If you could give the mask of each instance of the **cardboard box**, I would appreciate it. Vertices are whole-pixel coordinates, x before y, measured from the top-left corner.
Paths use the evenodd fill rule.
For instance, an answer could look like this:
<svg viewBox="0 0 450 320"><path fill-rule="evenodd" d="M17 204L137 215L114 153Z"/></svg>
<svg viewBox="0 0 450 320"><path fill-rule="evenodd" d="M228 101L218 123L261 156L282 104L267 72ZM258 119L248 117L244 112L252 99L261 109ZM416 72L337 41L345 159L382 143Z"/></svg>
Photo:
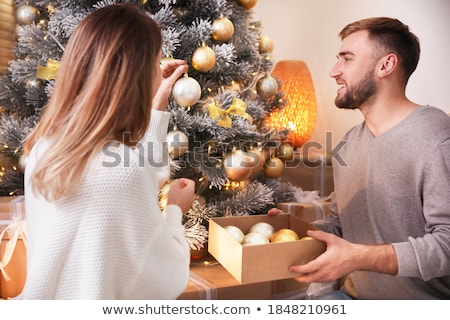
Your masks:
<svg viewBox="0 0 450 320"><path fill-rule="evenodd" d="M276 300L300 300L306 298L306 293L309 287L309 283L304 283L298 282L294 279L284 279L280 280L272 281L272 295L271 299Z"/></svg>
<svg viewBox="0 0 450 320"><path fill-rule="evenodd" d="M280 243L274 243L259 245L251 245L243 246L223 228L228 225L233 225L239 227L245 234L255 223L263 221L269 223L274 227L275 231L284 228L289 228L297 232L300 238L306 235L306 231L309 229L317 230L314 226L294 215L281 214L275 216L259 215L232 217L221 217L209 219L209 231L208 250L215 259L241 284L245 284L291 278L299 275L289 271L288 267L292 265L304 264L312 260L325 251L325 243L314 239L302 240Z"/></svg>
<svg viewBox="0 0 450 320"><path fill-rule="evenodd" d="M202 264L191 265L190 272L190 279L188 285L184 291L177 299L180 300L269 300L272 296L272 292L271 282L264 282L249 284L241 284L222 266L210 257L209 264L201 265Z"/></svg>

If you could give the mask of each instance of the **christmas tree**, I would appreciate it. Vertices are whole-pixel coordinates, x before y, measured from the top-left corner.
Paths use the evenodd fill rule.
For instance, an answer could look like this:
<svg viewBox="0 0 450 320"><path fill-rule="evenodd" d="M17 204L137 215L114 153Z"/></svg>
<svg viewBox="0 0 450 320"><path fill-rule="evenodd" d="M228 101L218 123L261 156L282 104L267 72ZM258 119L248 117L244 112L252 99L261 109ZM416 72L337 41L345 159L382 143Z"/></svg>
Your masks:
<svg viewBox="0 0 450 320"><path fill-rule="evenodd" d="M207 239L207 223L210 217L219 216L261 214L278 203L295 200L296 187L281 181L280 177L284 168L283 158L276 152L286 137L286 132L267 127L266 119L272 111L283 108L283 94L279 89L280 81L270 75L273 65L271 40L261 32L261 23L253 20L253 7L257 4L257 0L148 0L130 1L53 0L51 1L16 1L16 17L18 26L15 59L11 60L9 70L0 80L0 150L1 179L0 196L23 194L23 173L27 162L22 156L22 141L38 122L42 110L52 91L64 47L74 28L87 14L101 7L123 2L130 2L144 9L160 24L163 35L163 59L184 59L189 65L189 72L175 83L168 109L172 115L168 138L168 149L171 161L171 178L161 190L159 203L164 206L164 193L174 178L187 177L196 181L198 198L185 218L186 236L193 250L201 248Z"/></svg>

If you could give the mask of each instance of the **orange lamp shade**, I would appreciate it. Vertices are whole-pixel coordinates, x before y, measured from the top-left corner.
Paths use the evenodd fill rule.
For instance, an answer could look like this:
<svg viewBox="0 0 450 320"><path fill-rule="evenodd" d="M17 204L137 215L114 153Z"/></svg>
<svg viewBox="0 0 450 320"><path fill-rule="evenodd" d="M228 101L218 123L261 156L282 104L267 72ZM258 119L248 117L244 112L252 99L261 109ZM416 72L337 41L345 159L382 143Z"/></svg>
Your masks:
<svg viewBox="0 0 450 320"><path fill-rule="evenodd" d="M314 87L309 70L305 62L296 60L286 60L277 62L272 72L272 76L280 80L282 85L280 89L285 95L286 103L282 109L270 113L265 120L265 125L271 129L284 130L288 129L290 132L286 138L286 142L290 142L294 148L302 147L311 137L315 128L317 111L316 106L316 100Z"/></svg>

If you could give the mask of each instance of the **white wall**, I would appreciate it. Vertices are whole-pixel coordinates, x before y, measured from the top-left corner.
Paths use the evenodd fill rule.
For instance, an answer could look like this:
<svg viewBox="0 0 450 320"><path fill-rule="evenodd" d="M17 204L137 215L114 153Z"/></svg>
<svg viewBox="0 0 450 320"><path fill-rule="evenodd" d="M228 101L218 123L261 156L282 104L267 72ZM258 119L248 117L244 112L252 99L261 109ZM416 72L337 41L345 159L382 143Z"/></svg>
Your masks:
<svg viewBox="0 0 450 320"><path fill-rule="evenodd" d="M332 132L332 145L335 145L345 132L351 127L362 120L359 110L338 110L334 104L337 87L333 79L328 76L330 70L336 60L336 54L340 44L338 33L347 24L353 21L374 16L387 16L397 18L409 26L412 32L420 38L422 51L419 66L411 78L407 88L407 96L414 102L436 106L449 113L450 107L450 0L340 0L259 0L254 8L254 19L261 22L263 34L269 36L274 42L273 57L275 61L291 59L304 60L308 65L315 85L318 107L318 117L315 132L311 140L320 142L325 147L325 132Z"/></svg>

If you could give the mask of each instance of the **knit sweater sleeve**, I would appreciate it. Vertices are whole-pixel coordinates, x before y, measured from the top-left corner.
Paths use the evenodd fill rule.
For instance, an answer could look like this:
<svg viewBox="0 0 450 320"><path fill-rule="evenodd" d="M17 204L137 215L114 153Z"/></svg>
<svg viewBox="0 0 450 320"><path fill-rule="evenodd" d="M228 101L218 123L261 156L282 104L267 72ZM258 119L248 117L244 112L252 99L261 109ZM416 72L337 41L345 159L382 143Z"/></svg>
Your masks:
<svg viewBox="0 0 450 320"><path fill-rule="evenodd" d="M167 133L167 129L171 114L168 112L156 110L153 109L151 113L151 118L149 127L140 144L149 164L157 169L156 173L158 180L159 188L166 182L170 175L169 161L166 141Z"/></svg>
<svg viewBox="0 0 450 320"><path fill-rule="evenodd" d="M419 277L426 281L431 279L450 275L450 202L448 196L450 193L450 138L435 146L433 154L428 154L427 158L430 162L426 167L423 190L423 194L427 195L423 200L423 210L424 214L426 233L423 237L417 238L409 237L408 242L394 243L393 245L396 251L399 267L398 275L406 277Z"/></svg>

